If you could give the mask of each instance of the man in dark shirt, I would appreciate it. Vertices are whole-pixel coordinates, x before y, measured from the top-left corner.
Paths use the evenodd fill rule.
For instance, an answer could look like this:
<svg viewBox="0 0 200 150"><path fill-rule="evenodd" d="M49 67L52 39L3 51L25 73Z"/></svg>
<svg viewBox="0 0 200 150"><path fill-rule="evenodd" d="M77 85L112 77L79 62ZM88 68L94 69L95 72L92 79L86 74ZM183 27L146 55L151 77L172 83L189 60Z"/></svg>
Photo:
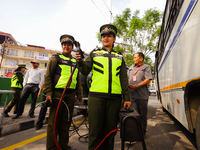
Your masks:
<svg viewBox="0 0 200 150"><path fill-rule="evenodd" d="M152 78L151 67L148 65L143 63L144 58L144 54L140 52L139 52L134 55L134 65L130 66L129 71L128 69L129 86L130 90L130 95L132 106L133 107L137 110L141 117L141 122L142 130L144 135L146 134L147 120L147 106L149 97L149 93L148 88L147 86Z"/></svg>

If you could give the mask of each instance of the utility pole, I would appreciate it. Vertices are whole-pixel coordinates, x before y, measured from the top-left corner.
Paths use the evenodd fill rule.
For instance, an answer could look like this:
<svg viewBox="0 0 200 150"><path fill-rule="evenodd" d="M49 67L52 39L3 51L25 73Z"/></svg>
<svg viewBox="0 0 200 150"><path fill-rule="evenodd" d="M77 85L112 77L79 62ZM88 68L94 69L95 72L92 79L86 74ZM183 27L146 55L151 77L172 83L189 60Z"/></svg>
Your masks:
<svg viewBox="0 0 200 150"><path fill-rule="evenodd" d="M111 4L110 13L110 23L112 23L112 0L111 0Z"/></svg>

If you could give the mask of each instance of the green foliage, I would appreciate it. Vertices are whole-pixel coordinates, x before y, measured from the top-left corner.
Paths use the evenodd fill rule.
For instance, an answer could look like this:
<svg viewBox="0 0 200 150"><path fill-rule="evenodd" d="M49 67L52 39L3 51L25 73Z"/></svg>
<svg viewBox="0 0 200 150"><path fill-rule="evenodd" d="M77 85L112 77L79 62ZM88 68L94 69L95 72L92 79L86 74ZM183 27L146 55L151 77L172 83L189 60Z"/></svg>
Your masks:
<svg viewBox="0 0 200 150"><path fill-rule="evenodd" d="M144 62L150 65L153 69L152 59L148 56L151 54L155 52L157 48L157 44L161 29L161 19L163 15L163 13L159 12L160 11L154 9L150 9L146 10L143 17L139 17L141 11L137 10L132 13L130 9L131 8L126 8L122 13L121 15L116 15L113 24L117 27L118 31L117 35L116 36L122 41L119 45L115 47L115 50L122 53L126 62L129 66L133 64L133 54L137 52L143 52L145 56L145 58ZM99 32L97 36L99 42L101 42L101 37Z"/></svg>
<svg viewBox="0 0 200 150"><path fill-rule="evenodd" d="M134 64L133 61L133 55L129 54L128 54L124 56L124 59L127 65L130 66Z"/></svg>
<svg viewBox="0 0 200 150"><path fill-rule="evenodd" d="M150 9L146 10L143 17L139 17L141 11L137 10L132 13L130 9L131 8L126 8L122 13L121 15L116 15L113 24L117 27L118 31L117 35L116 36L122 41L119 45L119 46L115 48L118 51L122 52L126 62L128 65L133 64L133 62L132 58L134 53L139 52L143 52L145 56L146 57L144 61L145 61L153 67L152 62L150 58L149 57L150 54L155 52L157 48L157 44L161 29L161 19L163 15L163 13L159 12L160 11L154 9ZM101 42L101 37L99 32L97 36L99 42Z"/></svg>
<svg viewBox="0 0 200 150"><path fill-rule="evenodd" d="M113 49L118 52L122 54L124 53L124 49L118 45L113 48Z"/></svg>
<svg viewBox="0 0 200 150"><path fill-rule="evenodd" d="M154 68L154 67L152 63L152 61L150 57L147 56L145 57L143 62L146 64L150 65L153 70Z"/></svg>
<svg viewBox="0 0 200 150"><path fill-rule="evenodd" d="M99 31L97 34L97 38L100 44L102 42L101 37L101 35Z"/></svg>

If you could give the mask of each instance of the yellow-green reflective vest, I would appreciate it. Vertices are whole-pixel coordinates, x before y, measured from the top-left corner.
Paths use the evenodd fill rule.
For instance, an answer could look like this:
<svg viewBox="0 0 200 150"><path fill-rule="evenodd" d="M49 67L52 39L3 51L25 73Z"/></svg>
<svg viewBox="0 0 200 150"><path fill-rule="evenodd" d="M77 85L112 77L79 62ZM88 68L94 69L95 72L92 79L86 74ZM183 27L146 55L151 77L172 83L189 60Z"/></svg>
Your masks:
<svg viewBox="0 0 200 150"><path fill-rule="evenodd" d="M122 93L122 91L120 79L120 74L122 63L122 55L117 53L118 52L112 51L110 52L105 50L99 49L95 50L94 49L92 56L93 60L92 75L92 81L90 89L90 96L95 96L96 94L100 94L104 97L116 97L120 98Z"/></svg>
<svg viewBox="0 0 200 150"><path fill-rule="evenodd" d="M72 71L76 64L76 59L72 57L72 58L67 57L61 54L55 54L57 55L53 55L56 57L57 61L58 68L57 66L54 77L54 88L57 89L64 89L68 81ZM74 73L71 80L70 85L69 84L68 89L76 89L77 80L78 70L79 69L75 69Z"/></svg>
<svg viewBox="0 0 200 150"><path fill-rule="evenodd" d="M19 82L19 80L16 74L16 73L12 76L11 81L11 87L16 88L22 88L22 86ZM24 77L23 78L24 80Z"/></svg>

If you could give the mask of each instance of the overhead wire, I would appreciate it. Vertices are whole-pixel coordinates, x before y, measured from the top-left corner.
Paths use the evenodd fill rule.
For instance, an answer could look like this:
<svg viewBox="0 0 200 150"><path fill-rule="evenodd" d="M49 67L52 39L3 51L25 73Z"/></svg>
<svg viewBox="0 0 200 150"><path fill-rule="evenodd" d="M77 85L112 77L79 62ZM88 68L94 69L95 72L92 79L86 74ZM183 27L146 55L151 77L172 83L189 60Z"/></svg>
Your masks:
<svg viewBox="0 0 200 150"><path fill-rule="evenodd" d="M112 13L107 4L105 1L106 0L103 0L108 9L111 14L112 14Z"/></svg>
<svg viewBox="0 0 200 150"><path fill-rule="evenodd" d="M110 13L112 19L114 20L113 15L111 14L113 14L111 10L109 8L106 2L105 1L105 0L102 1L105 3L105 4L107 8ZM112 4L111 3L111 5L112 5ZM111 20L111 22L112 22L112 21Z"/></svg>
<svg viewBox="0 0 200 150"><path fill-rule="evenodd" d="M109 22L106 17L105 17L101 11L93 1L94 0L91 0L95 6L103 16L108 22Z"/></svg>

